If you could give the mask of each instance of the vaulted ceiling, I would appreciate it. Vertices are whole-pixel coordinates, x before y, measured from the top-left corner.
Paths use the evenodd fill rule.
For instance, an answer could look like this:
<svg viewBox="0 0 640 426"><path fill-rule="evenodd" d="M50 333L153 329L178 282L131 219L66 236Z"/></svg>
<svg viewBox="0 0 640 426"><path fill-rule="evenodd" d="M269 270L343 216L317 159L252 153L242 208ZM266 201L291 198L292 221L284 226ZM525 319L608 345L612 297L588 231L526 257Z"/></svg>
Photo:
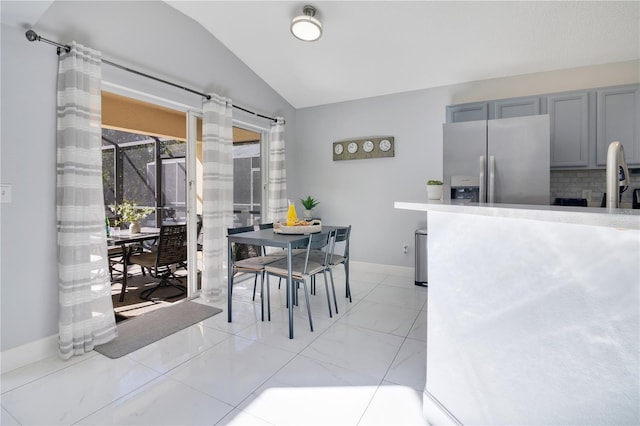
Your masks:
<svg viewBox="0 0 640 426"><path fill-rule="evenodd" d="M640 59L640 2L572 1L311 1L325 30L318 42L303 42L294 38L289 31L290 20L301 13L306 2L294 1L166 1L170 5L201 24L280 94L297 108L478 80L606 63Z"/></svg>
<svg viewBox="0 0 640 426"><path fill-rule="evenodd" d="M607 63L640 59L640 1L311 1L181 1L166 0L167 4L201 24L292 105L298 108L479 80ZM306 3L314 5L325 29L318 42L302 42L292 36L289 30L290 20L301 13ZM0 4L3 22L34 23L52 1L8 2L3 0Z"/></svg>

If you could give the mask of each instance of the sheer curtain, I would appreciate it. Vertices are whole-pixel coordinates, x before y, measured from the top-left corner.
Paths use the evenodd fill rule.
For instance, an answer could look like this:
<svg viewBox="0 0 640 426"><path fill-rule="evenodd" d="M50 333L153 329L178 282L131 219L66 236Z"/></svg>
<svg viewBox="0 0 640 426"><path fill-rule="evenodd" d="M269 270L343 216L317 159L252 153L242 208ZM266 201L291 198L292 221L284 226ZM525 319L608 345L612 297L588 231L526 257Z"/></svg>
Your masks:
<svg viewBox="0 0 640 426"><path fill-rule="evenodd" d="M269 149L268 190L268 221L275 221L286 217L287 210L288 206L287 197L285 161L284 120L282 117L277 117L276 121L272 125L269 137Z"/></svg>
<svg viewBox="0 0 640 426"><path fill-rule="evenodd" d="M227 247L226 240L227 228L233 227L233 169L232 146L232 105L229 99L213 94L210 100L203 101L203 133L202 137L203 185L202 191L203 203L203 267L201 295L205 300L210 301L219 297L226 286Z"/></svg>
<svg viewBox="0 0 640 426"><path fill-rule="evenodd" d="M95 345L106 343L117 336L108 269L107 250L102 182L101 133L101 53L73 42L69 53L62 51L59 60L57 98L57 217L58 251L59 317L59 355L64 359L91 351Z"/></svg>

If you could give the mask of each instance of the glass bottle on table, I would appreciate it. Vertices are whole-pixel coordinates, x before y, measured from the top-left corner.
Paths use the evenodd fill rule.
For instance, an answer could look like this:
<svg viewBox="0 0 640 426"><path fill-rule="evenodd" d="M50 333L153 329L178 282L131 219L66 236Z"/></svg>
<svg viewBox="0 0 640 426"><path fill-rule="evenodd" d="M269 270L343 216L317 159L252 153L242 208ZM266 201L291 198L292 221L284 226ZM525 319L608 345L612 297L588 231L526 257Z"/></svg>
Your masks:
<svg viewBox="0 0 640 426"><path fill-rule="evenodd" d="M295 208L295 204L293 200L288 200L287 224L287 226L294 226L296 222L297 218L297 213Z"/></svg>

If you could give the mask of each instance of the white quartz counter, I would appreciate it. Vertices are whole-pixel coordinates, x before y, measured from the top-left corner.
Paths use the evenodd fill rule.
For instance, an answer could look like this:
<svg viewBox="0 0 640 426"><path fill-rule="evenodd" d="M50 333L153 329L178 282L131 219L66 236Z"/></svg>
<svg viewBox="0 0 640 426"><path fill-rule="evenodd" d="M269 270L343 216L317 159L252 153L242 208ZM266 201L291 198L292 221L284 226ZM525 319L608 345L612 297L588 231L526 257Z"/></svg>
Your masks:
<svg viewBox="0 0 640 426"><path fill-rule="evenodd" d="M396 209L423 211L433 211L490 216L519 218L552 222L612 227L623 229L640 229L640 209L616 209L541 205L490 204L447 202L397 202L393 204Z"/></svg>
<svg viewBox="0 0 640 426"><path fill-rule="evenodd" d="M640 268L640 211L554 206L492 205L396 202L396 209L426 211L428 230L428 285L426 383L423 401L424 414L430 424L517 424L521 425L582 424L640 424Z"/></svg>

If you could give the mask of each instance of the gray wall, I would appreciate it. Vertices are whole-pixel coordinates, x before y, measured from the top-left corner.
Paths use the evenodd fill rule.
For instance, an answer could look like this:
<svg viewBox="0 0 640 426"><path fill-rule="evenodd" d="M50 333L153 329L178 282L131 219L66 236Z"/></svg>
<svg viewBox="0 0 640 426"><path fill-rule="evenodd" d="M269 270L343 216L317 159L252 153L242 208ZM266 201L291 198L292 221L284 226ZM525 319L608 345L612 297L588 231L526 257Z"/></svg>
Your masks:
<svg viewBox="0 0 640 426"><path fill-rule="evenodd" d="M1 252L0 278L1 304L1 352L6 350L57 334L58 299L57 290L55 186L55 120L57 57L55 48L44 43L29 43L24 36L25 29L2 25L1 44L1 183L13 185L13 200L11 204L2 204L0 212ZM198 24L161 2L64 2L56 1L33 27L44 38L64 42L74 40L102 51L105 58L206 92L213 91L232 98L234 103L269 116L282 115L291 128L295 128L295 110ZM201 98L104 65L103 72L105 80L201 108ZM269 128L269 120L257 119L256 123ZM251 117L234 114L240 118L251 122Z"/></svg>
<svg viewBox="0 0 640 426"><path fill-rule="evenodd" d="M1 351L57 333L58 294L57 289L55 187L56 166L55 139L55 117L56 57L55 52L32 49L26 42L23 30L1 27L1 122L0 181L12 185L12 203L0 205L1 260L0 267Z"/></svg>
<svg viewBox="0 0 640 426"><path fill-rule="evenodd" d="M352 224L351 256L352 260L410 267L414 264L414 230L426 227L426 214L393 209L393 201L426 202L426 180L442 178L442 125L445 121L445 105L632 83L640 81L639 61L620 63L474 82L302 109L297 110L296 144L288 150L287 155L293 154L297 160L291 165L289 184L290 196L295 197L310 195L321 200L316 212L328 224ZM332 143L339 140L382 135L395 136L395 158L332 161ZM406 243L410 251L405 255L402 248Z"/></svg>
<svg viewBox="0 0 640 426"><path fill-rule="evenodd" d="M322 202L316 211L327 224L353 224L352 256L353 260L409 267L413 265L413 236L416 228L425 226L426 214L393 210L393 201L426 201L426 179L442 177L442 126L446 104L639 82L638 62L618 64L470 83L304 109L296 111L199 25L161 2L56 2L33 27L45 38L67 42L73 39L102 51L105 58L205 91L213 91L232 98L234 102L264 114L285 116L287 124L287 172L290 198L297 199L310 194ZM3 26L1 43L1 182L13 184L13 203L0 206L1 257L0 274L2 352L57 334L57 288L55 210L55 79L57 60L54 48L43 43L29 43L24 36L25 29ZM340 139L390 134L396 138L395 158L332 162L331 143ZM200 98L104 66L104 78L109 81L198 107ZM404 243L410 247L409 254L401 253Z"/></svg>
<svg viewBox="0 0 640 426"><path fill-rule="evenodd" d="M430 178L442 178L442 142L441 125L445 119L444 105L450 99L446 89L433 89L428 92L415 92L297 110L296 145L290 149L297 160L292 166L292 174L296 179L289 179L289 193L300 197L309 194L320 200L320 204L315 210L325 223L341 225L352 224L350 255L353 260L392 265L413 266L414 229L426 226L426 214L396 210L393 206L394 201L426 201L426 181ZM369 136L393 136L395 140L395 157L353 160L333 161L332 143L339 140L366 137ZM404 254L402 249L405 244L411 247L409 253Z"/></svg>

